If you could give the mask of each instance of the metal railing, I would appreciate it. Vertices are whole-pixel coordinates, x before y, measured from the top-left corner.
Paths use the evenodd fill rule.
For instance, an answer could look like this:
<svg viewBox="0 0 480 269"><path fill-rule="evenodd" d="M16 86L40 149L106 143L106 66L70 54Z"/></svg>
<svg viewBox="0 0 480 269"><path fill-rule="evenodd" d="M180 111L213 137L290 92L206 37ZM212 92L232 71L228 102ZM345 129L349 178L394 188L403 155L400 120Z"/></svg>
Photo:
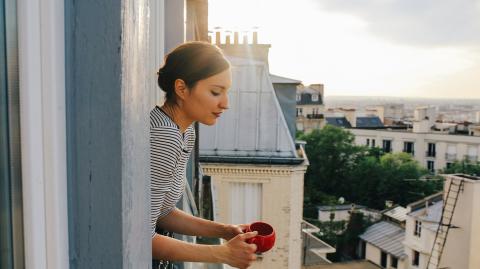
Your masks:
<svg viewBox="0 0 480 269"><path fill-rule="evenodd" d="M457 158L457 154L455 153L446 153L445 155L445 159L448 161L455 161Z"/></svg>

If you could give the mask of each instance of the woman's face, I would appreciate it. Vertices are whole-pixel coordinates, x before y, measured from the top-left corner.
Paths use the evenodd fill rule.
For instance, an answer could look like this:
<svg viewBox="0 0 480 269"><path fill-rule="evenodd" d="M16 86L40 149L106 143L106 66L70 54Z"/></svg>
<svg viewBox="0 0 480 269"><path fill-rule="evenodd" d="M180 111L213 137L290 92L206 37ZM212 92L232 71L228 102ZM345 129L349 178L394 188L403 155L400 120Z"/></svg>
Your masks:
<svg viewBox="0 0 480 269"><path fill-rule="evenodd" d="M183 102L183 106L187 116L193 120L208 125L213 125L225 110L228 109L228 91L232 83L231 72L230 68L222 72L202 80L198 81L193 89L189 90Z"/></svg>

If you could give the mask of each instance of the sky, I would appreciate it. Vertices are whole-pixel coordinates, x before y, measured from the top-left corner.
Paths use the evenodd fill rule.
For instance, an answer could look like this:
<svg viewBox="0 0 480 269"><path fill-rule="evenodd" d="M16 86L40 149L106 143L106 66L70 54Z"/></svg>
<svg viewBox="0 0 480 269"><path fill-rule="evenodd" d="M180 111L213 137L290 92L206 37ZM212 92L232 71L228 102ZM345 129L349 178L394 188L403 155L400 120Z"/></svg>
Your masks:
<svg viewBox="0 0 480 269"><path fill-rule="evenodd" d="M270 72L274 74L300 80L305 84L322 83L325 87L325 95L362 96L389 96L445 98L480 98L480 0L288 0L209 0L209 28L219 27L223 30L242 31L257 29L260 43L271 44L269 59Z"/></svg>

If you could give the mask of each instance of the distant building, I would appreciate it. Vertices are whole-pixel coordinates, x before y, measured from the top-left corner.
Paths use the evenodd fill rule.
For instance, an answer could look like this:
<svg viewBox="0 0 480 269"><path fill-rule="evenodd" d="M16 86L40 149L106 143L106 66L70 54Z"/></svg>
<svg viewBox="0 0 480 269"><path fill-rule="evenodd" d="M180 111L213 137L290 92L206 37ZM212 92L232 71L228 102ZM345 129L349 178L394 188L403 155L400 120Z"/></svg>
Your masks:
<svg viewBox="0 0 480 269"><path fill-rule="evenodd" d="M473 163L479 161L480 145L480 127L472 125L467 126L449 123L439 123L432 120L435 116L433 115L434 111L430 106L416 109L411 129L401 128L368 128L360 127L348 129L355 135L355 144L360 145L373 146L382 148L386 152L406 152L412 155L423 166L433 173L441 169L449 167L453 162L465 159ZM465 130L460 134L456 134L459 130Z"/></svg>
<svg viewBox="0 0 480 269"><path fill-rule="evenodd" d="M399 206L394 206L394 207L387 209L382 212L382 220L367 228L363 234L359 236L360 240L359 244L358 253L360 257L380 266L382 268L393 268L404 269L406 257L404 250L403 242L405 237L406 208Z"/></svg>
<svg viewBox="0 0 480 269"><path fill-rule="evenodd" d="M317 207L318 215L318 220L322 222L331 221L347 221L350 219L350 215L352 211L359 212L363 214L367 218L372 220L376 220L380 219L381 215L379 211L372 209L366 207L361 205L347 204L349 205L345 205L319 206Z"/></svg>
<svg viewBox="0 0 480 269"><path fill-rule="evenodd" d="M413 269L435 269L440 268L463 269L473 269L480 268L480 258L478 254L480 250L480 202L480 177L475 177L463 175L445 175L446 179L443 192L432 195L408 205L406 209L398 211L397 217L386 219L387 215L393 216L390 211L384 212L384 220L370 226L360 237L360 242L358 252L360 257L368 260L384 268Z"/></svg>
<svg viewBox="0 0 480 269"><path fill-rule="evenodd" d="M299 85L297 89L296 100L296 118L297 116L296 122L297 130L302 131L308 133L315 129L321 129L324 125L324 88L323 84L312 84L308 86Z"/></svg>
<svg viewBox="0 0 480 269"><path fill-rule="evenodd" d="M444 268L461 269L473 269L480 268L480 229L480 195L480 177L475 177L460 175L446 175L443 194L431 196L409 205L410 212L407 219L405 245L405 251L408 256L408 269Z"/></svg>
<svg viewBox="0 0 480 269"><path fill-rule="evenodd" d="M405 108L404 104L383 104L385 105L381 105L375 106L371 109L374 110L377 115L385 125L392 125L396 122L400 121L404 118L405 114Z"/></svg>
<svg viewBox="0 0 480 269"><path fill-rule="evenodd" d="M347 117L326 117L325 120L326 120L326 124L332 125L337 127L346 128L350 128L352 127L350 123L346 118Z"/></svg>
<svg viewBox="0 0 480 269"><path fill-rule="evenodd" d="M430 255L438 226L442 212L443 192L430 196L408 205L408 210L411 212L407 215L406 230L406 236L404 244L406 253L408 257L408 266L405 268L412 268L412 267L425 269Z"/></svg>
<svg viewBox="0 0 480 269"><path fill-rule="evenodd" d="M405 238L405 229L397 223L386 221L381 221L369 227L360 237L360 258L368 260L384 268L406 269L406 255L404 249L403 242Z"/></svg>
<svg viewBox="0 0 480 269"><path fill-rule="evenodd" d="M394 206L394 207L387 209L382 212L383 214L383 219L389 221L394 222L398 224L403 227L404 227L407 216L407 208L405 208L401 206Z"/></svg>

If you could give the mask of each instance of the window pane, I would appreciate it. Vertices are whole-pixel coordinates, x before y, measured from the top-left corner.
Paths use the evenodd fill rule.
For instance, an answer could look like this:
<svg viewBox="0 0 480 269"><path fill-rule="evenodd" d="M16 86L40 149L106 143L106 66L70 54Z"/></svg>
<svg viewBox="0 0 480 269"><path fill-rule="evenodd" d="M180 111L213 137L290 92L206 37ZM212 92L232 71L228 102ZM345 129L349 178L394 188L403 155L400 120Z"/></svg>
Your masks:
<svg viewBox="0 0 480 269"><path fill-rule="evenodd" d="M256 183L245 183L231 182L230 185L230 191L231 223L234 224L250 223L251 222L261 220L262 214L262 184Z"/></svg>

